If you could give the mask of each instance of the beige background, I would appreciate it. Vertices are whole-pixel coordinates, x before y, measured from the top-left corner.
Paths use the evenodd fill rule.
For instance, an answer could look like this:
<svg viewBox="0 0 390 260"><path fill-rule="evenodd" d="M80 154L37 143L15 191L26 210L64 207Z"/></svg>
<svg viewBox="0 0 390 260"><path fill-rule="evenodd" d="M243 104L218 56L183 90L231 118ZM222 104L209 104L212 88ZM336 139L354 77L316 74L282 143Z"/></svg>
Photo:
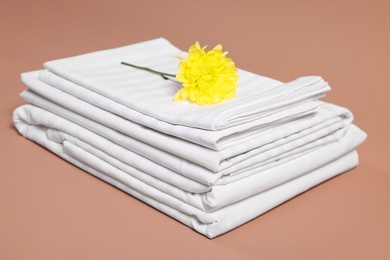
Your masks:
<svg viewBox="0 0 390 260"><path fill-rule="evenodd" d="M31 1L1 0L0 10L1 136L0 161L0 259L275 259L390 259L390 216L389 127L390 1L189 1L133 1L129 0L109 1L78 1L74 0L54 1ZM329 82L334 90L324 99L350 108L355 114L357 124L369 134L368 140L360 147L361 166L301 195L243 226L214 240L209 240L174 220L67 163L35 144L19 136L12 126L11 117L13 109L24 103L17 95L24 89L19 79L19 73L41 68L44 61L137 42L162 36L184 49L197 40L211 46L221 42L239 67L281 80L288 81L303 75L321 75Z"/></svg>

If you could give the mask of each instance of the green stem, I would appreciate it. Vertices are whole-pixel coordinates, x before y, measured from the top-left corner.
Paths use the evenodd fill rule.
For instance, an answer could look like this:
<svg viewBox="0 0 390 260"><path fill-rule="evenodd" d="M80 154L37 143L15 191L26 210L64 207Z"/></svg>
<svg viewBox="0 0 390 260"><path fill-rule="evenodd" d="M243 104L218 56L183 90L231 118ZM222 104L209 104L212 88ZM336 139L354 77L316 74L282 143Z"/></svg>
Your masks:
<svg viewBox="0 0 390 260"><path fill-rule="evenodd" d="M175 74L171 74L158 71L151 69L147 67L143 67L139 66L124 62L121 62L121 64L133 67L138 69L143 70L156 74L160 75L163 79L167 80L169 76L170 77L176 77L176 75Z"/></svg>

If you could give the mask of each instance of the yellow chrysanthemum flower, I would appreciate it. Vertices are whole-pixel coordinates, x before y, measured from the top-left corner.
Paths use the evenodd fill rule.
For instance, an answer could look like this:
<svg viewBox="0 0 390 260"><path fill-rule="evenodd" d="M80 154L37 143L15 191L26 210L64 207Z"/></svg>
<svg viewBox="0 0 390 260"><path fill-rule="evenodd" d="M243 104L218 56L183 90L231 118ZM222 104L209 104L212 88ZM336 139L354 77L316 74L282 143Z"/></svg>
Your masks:
<svg viewBox="0 0 390 260"><path fill-rule="evenodd" d="M205 51L206 47L201 48L197 41L194 45L190 46L187 58L177 57L182 60L179 64L179 73L173 74L157 71L153 69L132 64L125 62L120 63L125 65L159 75L166 80L170 77L174 77L183 84L183 88L178 91L174 97L174 101L179 101L188 100L199 105L214 104L235 97L238 79L238 71L233 61L226 57L228 52L222 52L222 46L218 45L210 51Z"/></svg>
<svg viewBox="0 0 390 260"><path fill-rule="evenodd" d="M205 51L205 47L201 48L198 42L189 47L188 58L178 57L182 60L179 65L180 72L176 74L176 79L182 83L183 88L178 91L174 97L175 101L189 100L191 102L199 105L214 104L235 97L238 79L237 70L233 61L227 57L227 52L222 52L222 46L218 45L209 51Z"/></svg>

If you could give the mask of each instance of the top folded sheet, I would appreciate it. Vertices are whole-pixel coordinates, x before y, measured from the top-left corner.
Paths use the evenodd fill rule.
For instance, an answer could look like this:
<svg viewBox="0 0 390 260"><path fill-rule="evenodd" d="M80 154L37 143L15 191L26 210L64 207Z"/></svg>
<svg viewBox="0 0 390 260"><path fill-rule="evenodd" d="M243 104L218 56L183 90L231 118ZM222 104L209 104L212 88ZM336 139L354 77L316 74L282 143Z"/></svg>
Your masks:
<svg viewBox="0 0 390 260"><path fill-rule="evenodd" d="M160 76L119 64L123 61L152 68L161 71L174 74L178 71L179 60L171 57L178 56L185 56L186 54L162 38L122 47L46 62L44 66L51 71L79 85L116 101L141 113L169 123L210 130L217 130L227 128L252 121L262 117L264 113L268 113L273 110L277 110L307 100L315 100L323 96L330 88L327 83L320 77L313 76L300 78L285 84L276 80L251 73L243 70L239 70L239 80L236 98L214 105L200 106L186 102L173 102L173 96L182 86L174 80L162 80Z"/></svg>

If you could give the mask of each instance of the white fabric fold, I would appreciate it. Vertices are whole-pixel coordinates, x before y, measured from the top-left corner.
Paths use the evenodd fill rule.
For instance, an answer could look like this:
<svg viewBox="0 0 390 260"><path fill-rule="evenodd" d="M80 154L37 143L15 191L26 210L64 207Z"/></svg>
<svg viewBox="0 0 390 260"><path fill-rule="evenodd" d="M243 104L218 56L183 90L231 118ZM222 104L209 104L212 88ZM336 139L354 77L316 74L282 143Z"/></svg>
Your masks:
<svg viewBox="0 0 390 260"><path fill-rule="evenodd" d="M26 105L15 111L15 125L24 136L26 132L34 132L34 126L45 127L48 140L61 144L69 151L79 151L78 154L87 153L105 163L158 189L194 207L206 212L211 212L269 189L300 176L333 161L351 151L364 140L365 135L353 125L348 130L343 137L320 148L300 155L286 162L265 169L261 167L255 168L255 173L247 177L228 184L209 187L202 185L180 175L131 152L84 128L54 114L30 105ZM78 160L84 161L77 156Z"/></svg>
<svg viewBox="0 0 390 260"><path fill-rule="evenodd" d="M239 155L235 158L231 158L221 165L226 167L215 173L196 164L182 158L179 154L186 151L191 154L191 149L175 144L179 156L151 145L152 139L147 128L145 132L137 132L139 136L149 137L139 140L134 138L133 132L126 129L126 122L120 122L126 134L105 126L58 105L30 91L22 93L22 97L29 102L67 119L101 136L105 137L114 143L125 148L134 153L144 157L172 171L208 186L227 183L249 176L260 170L264 170L278 165L328 143L338 140L346 130L352 119L350 112L345 109L329 104L322 109L315 115L303 118L301 122L293 122L259 137L257 143L265 143L256 149ZM165 135L159 134L156 140L163 145L173 145L161 141ZM195 147L205 153L218 153L217 151L207 150L207 148ZM286 156L286 151L296 152L295 156ZM85 111L81 105L75 105L81 113ZM256 163L262 164L256 168L250 166ZM75 129L72 135L80 135ZM96 113L102 120L102 114ZM105 121L111 121L110 116ZM204 159L211 160L211 156ZM142 127L137 131L143 131ZM230 165L230 168L225 165Z"/></svg>
<svg viewBox="0 0 390 260"><path fill-rule="evenodd" d="M279 185L255 194L244 199L230 203L212 212L208 212L195 206L195 202L189 198L180 195L180 190L170 185L164 186L162 182L148 174L135 170L132 175L116 167L111 163L97 156L80 146L66 140L58 143L58 130L50 128L55 125L64 126L64 119L38 108L29 105L25 105L17 109L14 113L15 126L22 135L36 142L79 167L158 209L172 217L193 228L197 231L211 238L224 233L246 222L325 180L343 172L357 165L357 153L352 151L356 145L364 140L365 134L356 127L352 125L345 136L331 148L327 149L321 152L318 149L316 157L305 156L296 161L291 161L287 164L282 164L279 169L268 173L269 175L291 169L292 165L296 164L295 169L299 171L302 166L308 166L310 170L288 181L279 181ZM335 155L338 159L331 160L327 163L313 166L313 160L324 158L329 154L333 154L337 152L339 156ZM210 201L213 202L213 197L209 197ZM45 121L51 125L44 125ZM260 174L267 174L266 171Z"/></svg>
<svg viewBox="0 0 390 260"><path fill-rule="evenodd" d="M207 169L215 173L219 172L223 175L232 173L238 167L230 169L233 165L252 157L251 163L255 163L256 155L265 151L257 148L265 145L270 144L266 149L271 149L290 141L290 140L283 137L291 136L296 139L302 138L306 134L314 132L316 128L312 128L312 132L304 132L299 135L293 135L293 134L322 123L318 128L324 128L329 133L336 130L332 128L341 128L350 123L352 117L350 112L342 108L333 108L338 112L330 112L325 109L321 117L311 117L310 121L305 117L301 120L291 120L291 122L283 125L275 131L275 127L266 126L262 129L258 129L250 135L237 141L234 146L218 151L212 150L186 141L182 139L161 133L150 128L147 128L102 109L48 85L38 80L35 73L23 74L22 80L29 88L46 99L62 107L55 108L55 109L44 107L44 108L71 120L76 120L61 112L63 107L94 121L116 130L149 145L162 150L186 160L186 162L181 162L181 170L176 167L173 170L180 172L186 171L199 173L198 165ZM329 127L327 120L336 115L340 117L339 122ZM134 151L148 157L148 153L138 151ZM27 100L39 106L44 106L32 100Z"/></svg>
<svg viewBox="0 0 390 260"><path fill-rule="evenodd" d="M179 60L171 57L186 55L181 51L164 39L160 38L146 42L108 50L95 52L78 56L46 62L45 67L59 76L126 106L138 112L168 123L212 130L217 130L239 125L264 117L270 110L284 108L291 104L308 99L317 99L331 89L326 82L319 77L303 77L286 84L242 70L239 71L239 86L237 90L237 97L219 104L211 106L198 106L184 102L173 102L173 95L182 87L177 82L170 80L162 80L160 76L122 65L122 61L148 67L173 74L177 72Z"/></svg>

